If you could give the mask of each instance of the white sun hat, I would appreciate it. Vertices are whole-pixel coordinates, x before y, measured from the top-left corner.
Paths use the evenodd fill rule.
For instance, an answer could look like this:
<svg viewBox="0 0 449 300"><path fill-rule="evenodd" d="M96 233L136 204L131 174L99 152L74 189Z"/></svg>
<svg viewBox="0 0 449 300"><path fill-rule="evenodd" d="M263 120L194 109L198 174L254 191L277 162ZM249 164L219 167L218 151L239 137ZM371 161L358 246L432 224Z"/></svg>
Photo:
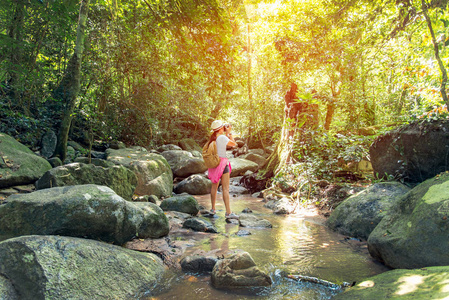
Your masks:
<svg viewBox="0 0 449 300"><path fill-rule="evenodd" d="M212 122L211 126L211 130L213 131L217 131L223 127L224 125L224 123L220 120L216 120Z"/></svg>

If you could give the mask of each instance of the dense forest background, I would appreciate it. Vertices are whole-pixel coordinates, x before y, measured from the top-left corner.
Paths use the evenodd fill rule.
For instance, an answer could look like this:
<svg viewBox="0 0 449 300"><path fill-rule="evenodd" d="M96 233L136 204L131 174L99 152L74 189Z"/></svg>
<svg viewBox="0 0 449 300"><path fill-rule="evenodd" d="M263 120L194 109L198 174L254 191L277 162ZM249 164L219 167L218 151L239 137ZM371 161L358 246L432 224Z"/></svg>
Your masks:
<svg viewBox="0 0 449 300"><path fill-rule="evenodd" d="M296 178L306 170L308 182L311 177L322 178L351 161L359 161L368 155L368 148L374 137L392 127L415 120L424 120L447 117L446 68L449 61L449 17L445 0L307 0L301 1L169 0L2 0L0 6L0 130L14 137L34 150L38 150L41 136L49 129L57 131L60 143L65 144L68 138L85 145L93 145L115 141L152 148L190 136L202 144L207 138L211 121L218 118L228 121L253 149L278 143L285 128L295 124L295 130L289 138L290 162L276 171L285 181L289 174ZM313 104L318 110L316 124L300 130L306 122L291 122L284 114L285 96L293 83L297 85L295 101ZM59 155L65 156L63 144Z"/></svg>

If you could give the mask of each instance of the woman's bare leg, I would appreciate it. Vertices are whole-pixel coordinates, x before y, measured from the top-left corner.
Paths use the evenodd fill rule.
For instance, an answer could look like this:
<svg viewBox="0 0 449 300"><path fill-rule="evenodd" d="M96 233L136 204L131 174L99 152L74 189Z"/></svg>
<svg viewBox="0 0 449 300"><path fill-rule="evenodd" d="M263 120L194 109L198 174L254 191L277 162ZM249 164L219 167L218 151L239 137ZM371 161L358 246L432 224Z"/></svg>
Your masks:
<svg viewBox="0 0 449 300"><path fill-rule="evenodd" d="M230 174L229 172L227 173L222 175L221 181L222 183L223 196L223 200L225 205L226 211L227 214L231 213L230 202L229 190L230 180Z"/></svg>
<svg viewBox="0 0 449 300"><path fill-rule="evenodd" d="M215 183L212 183L211 192L211 209L214 210L215 210L215 206L216 202L217 192L219 184L219 182Z"/></svg>

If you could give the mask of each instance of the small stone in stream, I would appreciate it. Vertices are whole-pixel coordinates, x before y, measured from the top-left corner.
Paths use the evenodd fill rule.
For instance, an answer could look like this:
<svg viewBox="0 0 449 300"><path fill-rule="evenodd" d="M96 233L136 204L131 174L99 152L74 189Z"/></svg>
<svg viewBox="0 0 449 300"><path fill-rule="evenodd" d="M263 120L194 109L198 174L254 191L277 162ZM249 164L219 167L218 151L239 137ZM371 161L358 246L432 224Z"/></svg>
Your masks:
<svg viewBox="0 0 449 300"><path fill-rule="evenodd" d="M252 235L250 234L252 233L247 230L240 230L235 234L238 236L245 236Z"/></svg>
<svg viewBox="0 0 449 300"><path fill-rule="evenodd" d="M203 217L212 218L217 218L219 217L215 214L213 214L208 210L204 209L200 211L200 213Z"/></svg>
<svg viewBox="0 0 449 300"><path fill-rule="evenodd" d="M210 256L190 255L192 256L187 256L183 258L180 262L182 270L185 272L194 272L201 273L212 272L213 269L215 265L218 260L216 257Z"/></svg>
<svg viewBox="0 0 449 300"><path fill-rule="evenodd" d="M250 208L246 208L242 210L242 213L252 213L253 212Z"/></svg>
<svg viewBox="0 0 449 300"><path fill-rule="evenodd" d="M227 218L225 219L227 223L238 225L239 225L239 220L235 219L229 219Z"/></svg>
<svg viewBox="0 0 449 300"><path fill-rule="evenodd" d="M212 224L208 221L198 218L191 218L186 220L185 220L183 224L183 228L191 229L195 231L201 232L218 233L218 232L214 225Z"/></svg>

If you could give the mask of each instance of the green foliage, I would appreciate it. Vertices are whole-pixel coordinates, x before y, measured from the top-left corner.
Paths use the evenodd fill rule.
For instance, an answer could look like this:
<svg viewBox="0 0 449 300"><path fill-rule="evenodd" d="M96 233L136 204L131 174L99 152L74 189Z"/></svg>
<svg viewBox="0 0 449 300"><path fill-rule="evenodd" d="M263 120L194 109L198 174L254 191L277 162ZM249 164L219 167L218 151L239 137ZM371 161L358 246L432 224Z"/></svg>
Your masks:
<svg viewBox="0 0 449 300"><path fill-rule="evenodd" d="M369 157L369 147L376 136L362 136L349 133L344 134L340 133L330 133L320 129L318 130L302 130L294 137L292 145L292 157L291 162L284 166L280 172L273 178L274 184L284 191L293 192L297 195L310 195L315 193L317 188L316 184L321 180L335 181L339 179L334 176L340 171L345 171L350 170L351 166ZM352 172L357 173L355 169Z"/></svg>
<svg viewBox="0 0 449 300"><path fill-rule="evenodd" d="M307 182L330 178L348 162L357 161L366 156L370 139L347 134L339 135L334 132L356 132L363 127L410 121L420 116L424 119L444 118L448 115L432 109L443 104L440 93L441 74L434 60L434 50L428 29L420 13L419 1L305 1L217 1L213 0L101 1L91 3L80 93L77 104L71 138L85 141L85 133L92 131L95 140L121 140L130 145L135 144L152 147L190 136L201 142L209 133L207 129L212 119L224 119L232 123L235 130L252 141L255 147L276 143L282 129L285 93L293 82L299 86L298 100L319 104L321 128L329 124L329 131L304 132L292 141L293 161L275 179L297 188ZM35 145L44 129L58 128L64 104L49 97L61 80L73 51L80 1L19 1L0 2L0 129ZM444 1L431 1L429 13L439 44L440 55L446 65L449 61L449 16Z"/></svg>

